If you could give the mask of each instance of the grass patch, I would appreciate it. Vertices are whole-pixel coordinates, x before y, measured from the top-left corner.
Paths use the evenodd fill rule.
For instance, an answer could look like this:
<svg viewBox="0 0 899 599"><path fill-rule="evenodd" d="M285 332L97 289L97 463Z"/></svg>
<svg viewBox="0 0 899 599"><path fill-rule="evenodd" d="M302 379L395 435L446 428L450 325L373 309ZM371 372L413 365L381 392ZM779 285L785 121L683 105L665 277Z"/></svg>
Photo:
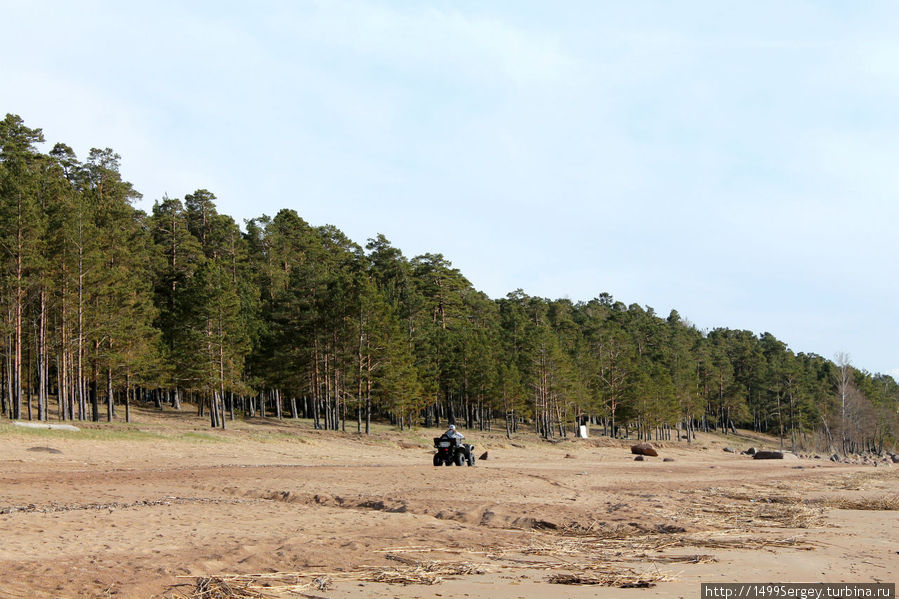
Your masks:
<svg viewBox="0 0 899 599"><path fill-rule="evenodd" d="M53 429L38 429L18 427L6 423L0 424L0 435L14 437L87 441L150 441L168 438L162 434L140 430L135 428L116 429L92 428L83 428L83 423L75 422L75 426L79 427L81 431L72 431Z"/></svg>
<svg viewBox="0 0 899 599"><path fill-rule="evenodd" d="M197 432L186 432L177 436L175 439L192 442L200 442L223 443L228 441L228 440L220 436L207 433Z"/></svg>
<svg viewBox="0 0 899 599"><path fill-rule="evenodd" d="M82 429L81 433L69 432L64 437L68 439L78 439L104 441L153 441L167 438L164 435L153 432L137 430L91 429Z"/></svg>

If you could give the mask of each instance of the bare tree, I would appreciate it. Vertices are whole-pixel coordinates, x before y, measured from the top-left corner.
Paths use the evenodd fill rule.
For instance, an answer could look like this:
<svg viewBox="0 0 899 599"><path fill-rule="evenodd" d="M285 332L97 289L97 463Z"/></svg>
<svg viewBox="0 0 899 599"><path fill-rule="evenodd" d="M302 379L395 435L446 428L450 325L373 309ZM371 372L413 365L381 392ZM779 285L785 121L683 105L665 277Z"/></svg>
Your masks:
<svg viewBox="0 0 899 599"><path fill-rule="evenodd" d="M846 453L848 446L847 402L850 392L850 386L852 381L851 368L851 360L849 354L841 351L836 354L834 360L837 367L836 380L837 390L840 397L841 413L841 440L843 453Z"/></svg>

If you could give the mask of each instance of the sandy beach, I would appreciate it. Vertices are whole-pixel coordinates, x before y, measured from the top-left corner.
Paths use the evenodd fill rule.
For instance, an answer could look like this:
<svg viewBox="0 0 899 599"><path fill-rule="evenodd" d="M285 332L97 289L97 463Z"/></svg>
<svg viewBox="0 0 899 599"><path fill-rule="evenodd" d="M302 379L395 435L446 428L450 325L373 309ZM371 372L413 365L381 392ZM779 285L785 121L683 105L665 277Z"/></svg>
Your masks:
<svg viewBox="0 0 899 599"><path fill-rule="evenodd" d="M457 597L505 599L540 597L699 597L700 582L895 582L899 567L898 468L889 464L839 464L823 459L758 460L722 449L774 448L774 440L705 434L689 447L685 442L657 443L659 455L636 463L627 442L596 437L548 443L527 432L508 440L498 432L464 431L483 459L473 467L434 467L431 463L433 428L401 432L380 426L372 436L312 430L308 421L236 422L227 431L209 431L200 419L138 410L136 424L89 425L80 432L28 431L0 423L0 597L198 597L198 585L227 585L237 597Z"/></svg>

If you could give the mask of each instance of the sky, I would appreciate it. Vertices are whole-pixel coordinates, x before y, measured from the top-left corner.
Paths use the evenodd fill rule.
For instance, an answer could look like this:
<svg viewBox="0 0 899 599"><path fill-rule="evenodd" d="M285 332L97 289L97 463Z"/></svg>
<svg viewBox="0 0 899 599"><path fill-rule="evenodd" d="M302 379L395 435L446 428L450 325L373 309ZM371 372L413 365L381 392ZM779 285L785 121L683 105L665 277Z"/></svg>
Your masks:
<svg viewBox="0 0 899 599"><path fill-rule="evenodd" d="M622 302L650 306L663 317L673 309L701 329L724 327L771 333L797 351L832 357L846 351L858 368L899 376L899 265L899 35L899 4L892 1L643 1L441 1L81 2L0 0L4 51L0 60L0 109L44 130L48 146L65 141L84 159L91 147L111 147L122 156L121 172L144 196L136 206L151 212L154 201L206 188L217 196L217 208L238 222L291 207L312 225L334 224L360 245L381 232L407 256L440 252L478 288L495 299L519 288L532 295L586 301L606 291Z"/></svg>

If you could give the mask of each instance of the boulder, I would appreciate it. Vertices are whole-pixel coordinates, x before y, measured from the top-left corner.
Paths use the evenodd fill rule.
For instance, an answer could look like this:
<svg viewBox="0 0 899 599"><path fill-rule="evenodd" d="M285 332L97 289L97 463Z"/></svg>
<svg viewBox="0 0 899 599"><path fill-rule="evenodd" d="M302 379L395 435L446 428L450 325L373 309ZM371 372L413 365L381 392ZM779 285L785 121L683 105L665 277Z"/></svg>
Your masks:
<svg viewBox="0 0 899 599"><path fill-rule="evenodd" d="M899 454L892 454L891 457L892 462L895 463L899 463Z"/></svg>
<svg viewBox="0 0 899 599"><path fill-rule="evenodd" d="M647 456L651 456L653 457L658 456L656 449L650 443L646 442L642 442L635 445L631 446L631 450L632 454Z"/></svg>
<svg viewBox="0 0 899 599"><path fill-rule="evenodd" d="M576 456L575 456L571 454L565 454L564 458L567 459L576 459Z"/></svg>
<svg viewBox="0 0 899 599"><path fill-rule="evenodd" d="M665 457L664 459L663 457L663 462L671 462L675 461L674 458L669 457Z"/></svg>
<svg viewBox="0 0 899 599"><path fill-rule="evenodd" d="M637 455L634 459L634 461L644 461L645 459L643 455Z"/></svg>
<svg viewBox="0 0 899 599"><path fill-rule="evenodd" d="M753 455L756 453L756 449L753 447L751 447L744 451L744 453L747 455Z"/></svg>
<svg viewBox="0 0 899 599"><path fill-rule="evenodd" d="M841 460L839 454L835 453L828 459L833 462L840 462Z"/></svg>
<svg viewBox="0 0 899 599"><path fill-rule="evenodd" d="M784 459L784 454L779 451L758 451L753 454L753 459Z"/></svg>
<svg viewBox="0 0 899 599"><path fill-rule="evenodd" d="M732 453L736 453L736 450L730 447L724 447L723 450L725 452Z"/></svg>
<svg viewBox="0 0 899 599"><path fill-rule="evenodd" d="M791 452L783 452L783 459L792 460L799 460L802 456L796 454Z"/></svg>
<svg viewBox="0 0 899 599"><path fill-rule="evenodd" d="M488 452L485 451L478 459L483 461L488 459Z"/></svg>

